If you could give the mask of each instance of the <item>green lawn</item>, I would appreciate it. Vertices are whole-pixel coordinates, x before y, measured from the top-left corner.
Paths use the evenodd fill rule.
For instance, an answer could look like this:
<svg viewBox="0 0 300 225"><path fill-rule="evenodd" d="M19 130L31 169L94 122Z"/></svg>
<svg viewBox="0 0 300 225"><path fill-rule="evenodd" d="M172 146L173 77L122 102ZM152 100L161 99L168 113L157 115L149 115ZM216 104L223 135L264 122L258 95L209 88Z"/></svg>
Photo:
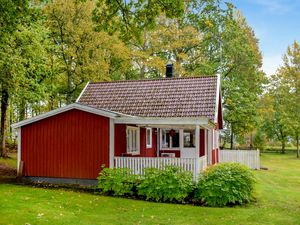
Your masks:
<svg viewBox="0 0 300 225"><path fill-rule="evenodd" d="M118 198L99 196L87 193L82 193L59 189L33 188L33 187L10 184L0 184L0 224L111 224L223 224L260 224L278 224L282 225L293 224L300 224L300 160L296 159L293 155L265 154L261 157L262 165L270 169L255 172L257 177L256 195L257 201L247 206L230 208L212 208L187 205L162 204Z"/></svg>
<svg viewBox="0 0 300 225"><path fill-rule="evenodd" d="M13 168L16 168L17 166L17 161L16 163L17 154L15 153L10 153L8 154L9 158L6 159L0 158L0 164Z"/></svg>

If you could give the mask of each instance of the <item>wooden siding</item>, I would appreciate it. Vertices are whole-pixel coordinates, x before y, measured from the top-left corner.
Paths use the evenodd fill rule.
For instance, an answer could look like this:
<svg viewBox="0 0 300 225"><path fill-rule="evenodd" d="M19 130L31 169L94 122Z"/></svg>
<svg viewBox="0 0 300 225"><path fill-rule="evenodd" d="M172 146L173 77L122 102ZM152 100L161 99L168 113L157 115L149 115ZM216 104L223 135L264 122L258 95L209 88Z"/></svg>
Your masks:
<svg viewBox="0 0 300 225"><path fill-rule="evenodd" d="M126 129L126 125L124 124L115 124L115 156L132 156L129 154L127 154L127 146ZM140 155L134 155L134 157L156 157L156 137L155 128L152 129L152 147L147 149L146 144L146 128L140 128ZM131 125L129 126L133 126L135 125Z"/></svg>
<svg viewBox="0 0 300 225"><path fill-rule="evenodd" d="M152 128L152 146L151 148L147 148L146 143L146 128L140 128L140 156L143 157L156 157L156 147L157 143L156 138L156 132L155 134L156 129L154 128Z"/></svg>
<svg viewBox="0 0 300 225"><path fill-rule="evenodd" d="M114 142L115 150L115 156L122 156L126 155L127 142L126 137L126 125L122 124L115 124L115 144Z"/></svg>
<svg viewBox="0 0 300 225"><path fill-rule="evenodd" d="M98 175L102 163L109 167L109 118L100 116L74 109L22 127L21 149L21 155L24 165L23 176L53 177L68 178L95 179Z"/></svg>
<svg viewBox="0 0 300 225"><path fill-rule="evenodd" d="M199 144L200 148L199 155L201 157L205 155L205 131L204 129L200 129L200 146Z"/></svg>

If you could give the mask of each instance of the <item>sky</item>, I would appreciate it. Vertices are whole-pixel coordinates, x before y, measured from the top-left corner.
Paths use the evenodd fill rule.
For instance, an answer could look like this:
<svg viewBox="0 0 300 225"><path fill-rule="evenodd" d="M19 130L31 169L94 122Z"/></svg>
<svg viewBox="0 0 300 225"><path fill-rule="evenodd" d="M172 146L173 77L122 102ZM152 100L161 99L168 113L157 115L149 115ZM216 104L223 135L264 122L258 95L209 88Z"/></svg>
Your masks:
<svg viewBox="0 0 300 225"><path fill-rule="evenodd" d="M282 64L282 56L286 51L288 46L292 44L295 40L300 42L300 0L232 0L228 2L232 2L242 13L250 26L251 26L259 40L259 45L263 58L263 69L268 76L275 73L277 68Z"/></svg>

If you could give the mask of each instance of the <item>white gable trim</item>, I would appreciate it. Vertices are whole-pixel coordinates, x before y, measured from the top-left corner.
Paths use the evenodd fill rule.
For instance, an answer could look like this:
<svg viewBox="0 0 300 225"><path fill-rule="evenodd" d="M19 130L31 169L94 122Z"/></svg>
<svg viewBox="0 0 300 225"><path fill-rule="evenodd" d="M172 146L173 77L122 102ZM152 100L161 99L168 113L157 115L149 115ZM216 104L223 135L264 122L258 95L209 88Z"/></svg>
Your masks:
<svg viewBox="0 0 300 225"><path fill-rule="evenodd" d="M76 102L78 102L82 95L85 91L90 82L88 81L86 85L85 86L76 100Z"/></svg>
<svg viewBox="0 0 300 225"><path fill-rule="evenodd" d="M219 74L217 76L217 80L216 95L216 100L215 115L214 121L217 125L218 121L218 115L219 103L219 99L221 96L220 97L221 89L221 78ZM221 100L222 102L222 99Z"/></svg>
<svg viewBox="0 0 300 225"><path fill-rule="evenodd" d="M81 104L75 103L53 110L48 112L19 122L11 125L12 128L18 128L38 121L55 115L74 109L76 109L87 112L102 116L110 118L114 118L119 114L106 110L98 109L87 106Z"/></svg>

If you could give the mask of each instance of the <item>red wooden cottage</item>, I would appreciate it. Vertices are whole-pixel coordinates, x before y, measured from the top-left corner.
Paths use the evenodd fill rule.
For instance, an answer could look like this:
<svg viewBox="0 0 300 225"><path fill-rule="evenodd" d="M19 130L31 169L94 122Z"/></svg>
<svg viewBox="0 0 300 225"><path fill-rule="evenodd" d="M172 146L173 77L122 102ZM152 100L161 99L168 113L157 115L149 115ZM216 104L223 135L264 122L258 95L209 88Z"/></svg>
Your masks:
<svg viewBox="0 0 300 225"><path fill-rule="evenodd" d="M162 167L170 164L180 166L193 172L195 176L208 165L218 162L219 136L219 129L222 129L222 114L220 84L220 79L217 75L193 78L171 78L147 80L88 83L75 103L20 122L12 126L18 129L18 170L24 176L36 181L63 182L89 181L94 182L99 173L101 165L113 168L127 167L132 169L134 173L142 174L145 167Z"/></svg>

